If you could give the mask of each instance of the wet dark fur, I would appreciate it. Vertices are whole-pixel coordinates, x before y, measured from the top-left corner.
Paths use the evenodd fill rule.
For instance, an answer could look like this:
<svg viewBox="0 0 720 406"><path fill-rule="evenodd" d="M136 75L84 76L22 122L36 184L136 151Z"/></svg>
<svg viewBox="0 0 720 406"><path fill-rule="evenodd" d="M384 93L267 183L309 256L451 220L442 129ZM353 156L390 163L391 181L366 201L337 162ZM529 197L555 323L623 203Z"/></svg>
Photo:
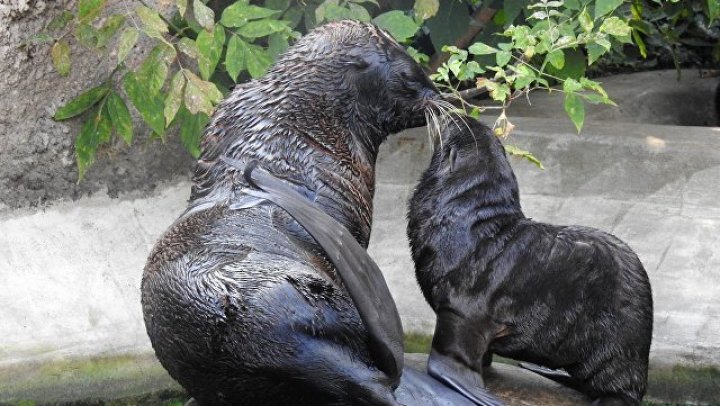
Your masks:
<svg viewBox="0 0 720 406"><path fill-rule="evenodd" d="M408 231L418 281L427 300L438 316L437 327L433 341L433 351L438 357L478 373L482 370L484 356L488 365L492 353L553 368L563 368L572 376L571 383L601 404L637 405L645 393L652 328L652 296L647 274L635 253L616 237L592 228L576 226L558 226L536 222L524 216L520 206L517 182L501 143L488 128L476 121L466 118L472 133L450 121L442 131L443 146L437 149L410 202Z"/></svg>
<svg viewBox="0 0 720 406"><path fill-rule="evenodd" d="M376 368L367 346L365 329L332 266L317 243L279 207L248 196L242 175L218 158L224 155L245 163L255 159L266 171L299 185L315 204L347 228L364 248L370 236L375 162L379 145L388 134L423 124L427 101L439 95L418 66L391 37L370 25L345 21L319 27L290 48L264 77L236 88L218 107L203 137L201 156L196 169L189 208L155 245L146 265L142 285L142 301L147 331L161 364L201 405L250 405L397 404L392 394L401 376L389 376Z"/></svg>

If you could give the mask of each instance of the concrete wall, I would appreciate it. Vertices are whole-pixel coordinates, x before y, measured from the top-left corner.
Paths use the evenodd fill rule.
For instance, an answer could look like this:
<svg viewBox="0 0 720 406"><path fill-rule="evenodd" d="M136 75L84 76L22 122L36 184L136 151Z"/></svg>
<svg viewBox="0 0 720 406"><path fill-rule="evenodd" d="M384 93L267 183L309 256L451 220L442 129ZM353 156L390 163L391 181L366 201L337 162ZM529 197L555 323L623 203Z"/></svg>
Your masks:
<svg viewBox="0 0 720 406"><path fill-rule="evenodd" d="M616 128L590 123L581 137L574 135L570 126L544 119L519 119L513 142L536 153L547 168L543 172L525 161L513 160L521 187L522 204L529 217L560 224L582 224L607 230L628 242L638 252L653 282L656 312L653 360L665 362L706 363L720 365L720 293L716 287L720 280L717 270L720 263L720 181L720 132L717 128L679 127L622 124ZM141 317L138 291L143 264L152 244L183 208L190 187L186 180L166 184L153 195L127 194L116 200L100 194L74 202L60 203L41 210L29 209L7 212L0 219L0 283L5 287L0 296L0 365L29 357L143 351L148 349ZM405 234L405 204L429 156L424 130L414 130L397 135L384 146L379 163L374 227L370 252L385 273L408 331L432 332L434 318L416 286Z"/></svg>

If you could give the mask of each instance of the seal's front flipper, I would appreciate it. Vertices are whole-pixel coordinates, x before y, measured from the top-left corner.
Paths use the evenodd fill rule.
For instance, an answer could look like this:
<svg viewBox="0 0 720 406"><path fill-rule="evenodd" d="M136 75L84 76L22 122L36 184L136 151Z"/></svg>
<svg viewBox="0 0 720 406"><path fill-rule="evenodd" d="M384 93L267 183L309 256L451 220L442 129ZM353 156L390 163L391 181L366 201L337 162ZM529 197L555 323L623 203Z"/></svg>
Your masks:
<svg viewBox="0 0 720 406"><path fill-rule="evenodd" d="M435 350L432 350L428 360L428 371L429 375L453 389L467 398L477 405L484 405L493 406L502 405L502 403L485 389L483 380L480 374L472 370L466 366L447 356L441 354Z"/></svg>
<svg viewBox="0 0 720 406"><path fill-rule="evenodd" d="M553 369L532 363L528 362L520 362L518 365L522 368L540 375L577 391L584 392L586 388L576 379L571 376L564 369Z"/></svg>
<svg viewBox="0 0 720 406"><path fill-rule="evenodd" d="M357 309L362 320L370 336L370 349L377 367L384 372L397 384L402 373L404 359L402 326L398 312L381 271L375 263L345 227L313 204L291 184L275 177L252 162L246 166L242 162L222 157L224 162L244 172L245 178L250 185L263 191L246 191L249 194L266 199L278 205L297 221L318 243L325 251L328 257L335 267Z"/></svg>

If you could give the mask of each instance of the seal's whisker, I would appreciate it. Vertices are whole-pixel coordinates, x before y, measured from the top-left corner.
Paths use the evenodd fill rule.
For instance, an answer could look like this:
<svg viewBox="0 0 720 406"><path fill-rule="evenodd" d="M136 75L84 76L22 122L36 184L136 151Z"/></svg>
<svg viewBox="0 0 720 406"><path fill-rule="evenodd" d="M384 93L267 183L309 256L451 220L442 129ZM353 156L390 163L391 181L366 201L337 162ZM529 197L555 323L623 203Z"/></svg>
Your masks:
<svg viewBox="0 0 720 406"><path fill-rule="evenodd" d="M438 119L437 113L435 109L429 109L430 117L432 121L431 127L432 125L432 131L434 135L436 140L439 141L441 149L443 144L441 128L440 123ZM435 140L433 143L433 148L435 147Z"/></svg>
<svg viewBox="0 0 720 406"><path fill-rule="evenodd" d="M467 131L473 138L475 142L476 149L479 149L477 139L474 133L471 129L465 118L466 116L463 109L460 109L445 100L441 100L435 101L434 105L441 113L443 119L447 122L448 120L453 122L458 129L461 129L461 125L458 123L458 119ZM442 137L442 133L440 136Z"/></svg>
<svg viewBox="0 0 720 406"><path fill-rule="evenodd" d="M445 122L451 121L459 128L461 127L457 120L459 120L468 132L472 134L472 132L466 121L463 119L464 114L461 114L462 110L454 106L448 102L443 100L441 100L436 102L435 106L441 111L441 115Z"/></svg>

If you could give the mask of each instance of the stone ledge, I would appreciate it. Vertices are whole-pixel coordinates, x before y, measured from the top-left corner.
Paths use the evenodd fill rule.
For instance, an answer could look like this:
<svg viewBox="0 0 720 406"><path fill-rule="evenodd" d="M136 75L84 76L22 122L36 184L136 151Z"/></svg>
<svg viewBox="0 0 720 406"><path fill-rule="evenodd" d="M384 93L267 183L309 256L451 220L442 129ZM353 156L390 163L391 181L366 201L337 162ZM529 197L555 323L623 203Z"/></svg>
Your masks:
<svg viewBox="0 0 720 406"><path fill-rule="evenodd" d="M0 405L13 405L56 404L89 406L114 405L182 406L187 397L182 389L166 372L151 353L86 359L58 359L53 361L7 365L0 368ZM554 406L587 405L589 400L579 393L535 374L504 362L501 358L486 370L485 377L489 389L510 406ZM690 369L676 366L672 368L651 368L649 391L645 404L684 405L720 405L720 371L712 368ZM420 370L425 370L427 354L406 354L406 364Z"/></svg>

